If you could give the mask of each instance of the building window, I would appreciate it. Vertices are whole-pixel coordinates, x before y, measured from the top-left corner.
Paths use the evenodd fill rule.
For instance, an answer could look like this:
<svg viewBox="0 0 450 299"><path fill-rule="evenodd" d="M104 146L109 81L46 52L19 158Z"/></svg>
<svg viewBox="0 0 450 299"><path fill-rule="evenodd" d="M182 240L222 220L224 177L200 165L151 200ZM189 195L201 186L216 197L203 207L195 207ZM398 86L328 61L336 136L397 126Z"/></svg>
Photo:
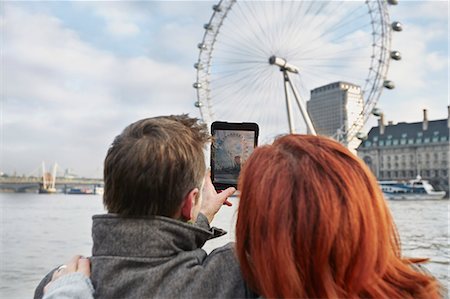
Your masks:
<svg viewBox="0 0 450 299"><path fill-rule="evenodd" d="M405 134L404 132L401 136L402 138L406 138L407 136L406 132Z"/></svg>
<svg viewBox="0 0 450 299"><path fill-rule="evenodd" d="M371 146L371 142L370 141L366 141L365 143L365 147L370 147Z"/></svg>
<svg viewBox="0 0 450 299"><path fill-rule="evenodd" d="M434 131L433 134L435 136L439 135L439 131Z"/></svg>
<svg viewBox="0 0 450 299"><path fill-rule="evenodd" d="M386 140L386 144L387 146L391 145L391 140Z"/></svg>
<svg viewBox="0 0 450 299"><path fill-rule="evenodd" d="M413 140L412 138L408 140L408 144L413 144L414 142L414 138Z"/></svg>
<svg viewBox="0 0 450 299"><path fill-rule="evenodd" d="M373 139L374 142L378 141L378 136L374 136Z"/></svg>
<svg viewBox="0 0 450 299"><path fill-rule="evenodd" d="M401 139L400 142L401 145L405 145L406 143L406 139Z"/></svg>
<svg viewBox="0 0 450 299"><path fill-rule="evenodd" d="M418 137L422 137L423 135L423 133L422 132L418 132L417 135Z"/></svg>
<svg viewBox="0 0 450 299"><path fill-rule="evenodd" d="M447 177L447 170L442 170L442 175L443 177Z"/></svg>
<svg viewBox="0 0 450 299"><path fill-rule="evenodd" d="M378 146L384 146L384 141L382 140L380 140L378 144L380 145Z"/></svg>
<svg viewBox="0 0 450 299"><path fill-rule="evenodd" d="M426 137L425 139L424 137L424 143L429 143L430 142L430 138Z"/></svg>
<svg viewBox="0 0 450 299"><path fill-rule="evenodd" d="M447 137L445 136L441 136L441 141L447 141Z"/></svg>
<svg viewBox="0 0 450 299"><path fill-rule="evenodd" d="M421 138L417 138L416 140L416 144L421 144L422 143L422 139Z"/></svg>
<svg viewBox="0 0 450 299"><path fill-rule="evenodd" d="M387 178L391 178L391 171L387 171Z"/></svg>
<svg viewBox="0 0 450 299"><path fill-rule="evenodd" d="M392 139L392 135L388 135L387 138L388 139Z"/></svg>
<svg viewBox="0 0 450 299"><path fill-rule="evenodd" d="M439 141L439 137L438 136L434 136L432 139L433 142L438 142Z"/></svg>
<svg viewBox="0 0 450 299"><path fill-rule="evenodd" d="M409 177L412 178L414 177L414 171L410 170L409 173Z"/></svg>
<svg viewBox="0 0 450 299"><path fill-rule="evenodd" d="M398 171L394 171L394 177L397 178L398 176Z"/></svg>
<svg viewBox="0 0 450 299"><path fill-rule="evenodd" d="M393 145L398 145L398 140L396 139L393 140Z"/></svg>

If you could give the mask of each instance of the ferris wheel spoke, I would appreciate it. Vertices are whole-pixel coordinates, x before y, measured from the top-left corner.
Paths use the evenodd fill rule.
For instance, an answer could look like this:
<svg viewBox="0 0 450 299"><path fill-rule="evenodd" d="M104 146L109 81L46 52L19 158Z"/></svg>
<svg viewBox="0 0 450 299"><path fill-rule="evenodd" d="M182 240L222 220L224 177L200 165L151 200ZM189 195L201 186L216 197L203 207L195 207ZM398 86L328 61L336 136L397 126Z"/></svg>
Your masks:
<svg viewBox="0 0 450 299"><path fill-rule="evenodd" d="M235 84L239 82L244 78L250 75L250 74L255 75L254 72L255 72L255 68L246 68L248 69L243 69L239 72L238 76L236 70L224 72L220 72L216 73L217 77L220 78L220 81L225 83L228 84L232 83ZM232 77L233 81L228 83L227 79Z"/></svg>
<svg viewBox="0 0 450 299"><path fill-rule="evenodd" d="M370 24L368 23L356 28L351 28L351 30L343 33L336 38L336 37L331 40L327 41L327 43L330 43L335 42L339 40L349 34L349 32L352 32L358 29L361 29L370 26ZM325 41L323 38L329 34L323 34L319 36L311 41L310 45L314 45L314 42L316 42L320 41L322 44L326 42ZM302 47L304 46L300 46L291 50L293 51L291 52L295 52L303 48L303 51L299 53L301 54L305 54L303 53L310 51L310 46ZM327 31L327 33L331 33L331 31ZM332 31L336 32L336 30L332 30ZM316 47L317 49L317 44Z"/></svg>
<svg viewBox="0 0 450 299"><path fill-rule="evenodd" d="M257 40L251 43L246 43L247 46L255 49L262 53L265 53L264 47L266 43L252 30L248 30L246 31L242 30L242 26L237 26L232 18L230 22L234 29L235 30L230 30L230 34L227 34L227 32L222 33L223 38L220 40L229 40L229 45L232 45L231 41L236 41L237 44L242 43L242 41L246 41L250 39L253 40L256 36ZM253 24L248 23L249 26L244 27L247 29L253 28ZM244 35L244 32L247 32L247 35ZM247 22L250 22L247 17Z"/></svg>
<svg viewBox="0 0 450 299"><path fill-rule="evenodd" d="M361 13L361 14L354 16L351 17L353 18L348 18L345 22L341 22L336 24L334 24L331 26L321 34L311 41L311 43L324 38L324 37L336 32L337 32L342 28L343 28L350 23L361 19L365 17L369 14L365 13ZM352 30L354 30L353 27Z"/></svg>
<svg viewBox="0 0 450 299"><path fill-rule="evenodd" d="M315 78L319 78L322 82L324 78L324 75L331 75L331 79L332 78L336 78L330 81L340 81L335 79L340 78L340 80L347 81L350 79L350 81L357 82L361 80L361 78L350 76L343 76L342 72L338 72L327 70L323 70L319 72L315 71L310 71L303 73L303 77L309 76Z"/></svg>
<svg viewBox="0 0 450 299"><path fill-rule="evenodd" d="M233 84L226 88L217 88L218 91L223 90L221 94L222 98L225 99L233 98L237 97L241 99L248 96L249 93L250 95L250 89L247 94L243 93L244 89L248 89L248 87L243 84ZM261 89L256 88L252 88L254 89L251 89L251 93L257 92ZM257 79L253 79L251 82L253 81L255 85L257 83ZM216 102L220 103L220 99L217 99ZM257 85L261 87L261 82Z"/></svg>
<svg viewBox="0 0 450 299"><path fill-rule="evenodd" d="M221 58L216 58L216 64L214 65L221 66L231 65L252 64L250 65L258 64L262 64L262 61L260 60L245 60L235 59L231 59L225 58L227 59L218 60ZM265 61L264 64L267 64Z"/></svg>
<svg viewBox="0 0 450 299"><path fill-rule="evenodd" d="M263 47L259 44L257 43L253 43L245 47L241 46L239 41L237 41L233 43L231 43L233 40L232 41L230 37L230 42L226 42L222 41L223 40L217 41L217 44L221 44L227 47L228 47L230 52L238 53L238 51L242 51L241 52L251 56L254 58L257 57L264 57L268 55L264 52L264 51ZM241 47L236 47L239 46Z"/></svg>
<svg viewBox="0 0 450 299"><path fill-rule="evenodd" d="M242 6L241 8L240 2L236 2L238 8L246 19L249 26L249 27L245 29L251 29L252 35L252 37L256 37L261 45L265 47L270 47L273 42L273 40L268 40L270 39L270 35L265 34L263 27L260 24L259 20L257 20L253 14L251 9L248 5L246 1L244 1L242 5L246 5L249 13L245 14L247 13L242 12L243 8Z"/></svg>
<svg viewBox="0 0 450 299"><path fill-rule="evenodd" d="M322 28L330 28L325 26L326 24L327 26L329 22L333 20L334 19L330 17L326 19L325 22L321 23L319 23L315 26L310 29L311 31L315 31L320 28L319 27L319 26ZM339 9L345 1L337 1L337 4L332 11L334 12L339 11ZM359 9L359 7L355 8L358 9ZM327 3L331 3L331 0L330 2ZM332 3L335 4L336 4L336 3Z"/></svg>
<svg viewBox="0 0 450 299"><path fill-rule="evenodd" d="M318 58L317 51L321 49L323 47L317 47L301 53L302 57L297 60L321 60L336 59L336 57L340 57L342 56L337 56L337 54L345 54L353 52L360 52L357 50L365 49L368 47L366 46L361 46L359 47L349 48L330 53L329 56L318 56L321 58ZM302 56L304 55L311 54L309 53L314 53L314 56ZM348 57L351 58L355 56L353 56Z"/></svg>
<svg viewBox="0 0 450 299"><path fill-rule="evenodd" d="M251 51L242 49L234 49L230 48L226 50L224 50L223 56L227 55L228 57L232 56L234 58L238 57L241 59L245 59L247 60L252 59L259 58L262 60L267 60L264 58L266 57L261 54L260 53L259 55L254 52L253 51L253 55ZM225 56L224 59L227 59Z"/></svg>
<svg viewBox="0 0 450 299"><path fill-rule="evenodd" d="M212 94L214 101L214 103L219 104L226 104L222 101L232 99L237 97L241 99L246 95L243 93L243 89L247 89L249 88L244 85L240 84L227 84L227 85L220 87L216 87L217 92ZM252 92L257 91L259 90L254 88L253 87ZM214 84L210 85L214 87ZM220 94L220 97L217 96Z"/></svg>
<svg viewBox="0 0 450 299"><path fill-rule="evenodd" d="M353 10L351 12L345 13L344 17L343 17L337 22L332 24L328 27L324 29L323 33L321 34L320 38L324 36L332 33L338 30L352 22L356 22L355 21L368 16L368 12L364 12L357 14L356 14L358 11L363 9L363 7L362 6L358 6ZM345 17L345 16L349 16L350 17Z"/></svg>

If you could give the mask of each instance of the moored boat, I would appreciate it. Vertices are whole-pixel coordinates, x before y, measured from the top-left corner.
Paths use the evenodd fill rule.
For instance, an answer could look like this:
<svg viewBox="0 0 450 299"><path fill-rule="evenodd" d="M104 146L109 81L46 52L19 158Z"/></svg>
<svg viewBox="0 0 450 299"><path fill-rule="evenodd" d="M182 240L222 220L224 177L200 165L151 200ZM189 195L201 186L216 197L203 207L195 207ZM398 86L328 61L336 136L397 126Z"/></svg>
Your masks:
<svg viewBox="0 0 450 299"><path fill-rule="evenodd" d="M436 191L432 185L426 180L422 180L420 176L415 179L407 182L393 181L380 181L378 182L382 190L384 195L387 199L394 200L436 200L443 199L445 195L445 191Z"/></svg>
<svg viewBox="0 0 450 299"><path fill-rule="evenodd" d="M88 188L71 188L66 191L66 194L73 194L77 195L84 194L94 194L94 191L92 189Z"/></svg>

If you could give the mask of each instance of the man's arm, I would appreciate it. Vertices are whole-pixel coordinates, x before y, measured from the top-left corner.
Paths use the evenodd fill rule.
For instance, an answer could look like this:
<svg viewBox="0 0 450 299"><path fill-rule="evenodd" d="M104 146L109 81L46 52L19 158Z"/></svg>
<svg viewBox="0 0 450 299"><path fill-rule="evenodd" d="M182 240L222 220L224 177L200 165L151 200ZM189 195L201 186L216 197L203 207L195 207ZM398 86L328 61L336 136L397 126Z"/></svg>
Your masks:
<svg viewBox="0 0 450 299"><path fill-rule="evenodd" d="M93 298L94 289L90 280L90 264L89 260L78 255L70 260L66 265L63 265L53 270L45 276L36 289L34 297L36 299L54 299L58 298L63 299L74 299L81 298L89 299Z"/></svg>

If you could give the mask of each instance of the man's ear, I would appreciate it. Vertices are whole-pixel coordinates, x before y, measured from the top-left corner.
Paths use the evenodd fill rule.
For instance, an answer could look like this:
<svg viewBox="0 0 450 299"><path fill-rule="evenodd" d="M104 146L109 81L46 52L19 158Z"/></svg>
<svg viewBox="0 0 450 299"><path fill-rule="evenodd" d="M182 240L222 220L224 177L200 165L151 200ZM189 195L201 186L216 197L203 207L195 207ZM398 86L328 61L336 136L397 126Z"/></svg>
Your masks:
<svg viewBox="0 0 450 299"><path fill-rule="evenodd" d="M188 221L192 219L192 212L197 200L199 192L199 188L194 188L185 196L182 207L181 211L181 215L184 220Z"/></svg>

